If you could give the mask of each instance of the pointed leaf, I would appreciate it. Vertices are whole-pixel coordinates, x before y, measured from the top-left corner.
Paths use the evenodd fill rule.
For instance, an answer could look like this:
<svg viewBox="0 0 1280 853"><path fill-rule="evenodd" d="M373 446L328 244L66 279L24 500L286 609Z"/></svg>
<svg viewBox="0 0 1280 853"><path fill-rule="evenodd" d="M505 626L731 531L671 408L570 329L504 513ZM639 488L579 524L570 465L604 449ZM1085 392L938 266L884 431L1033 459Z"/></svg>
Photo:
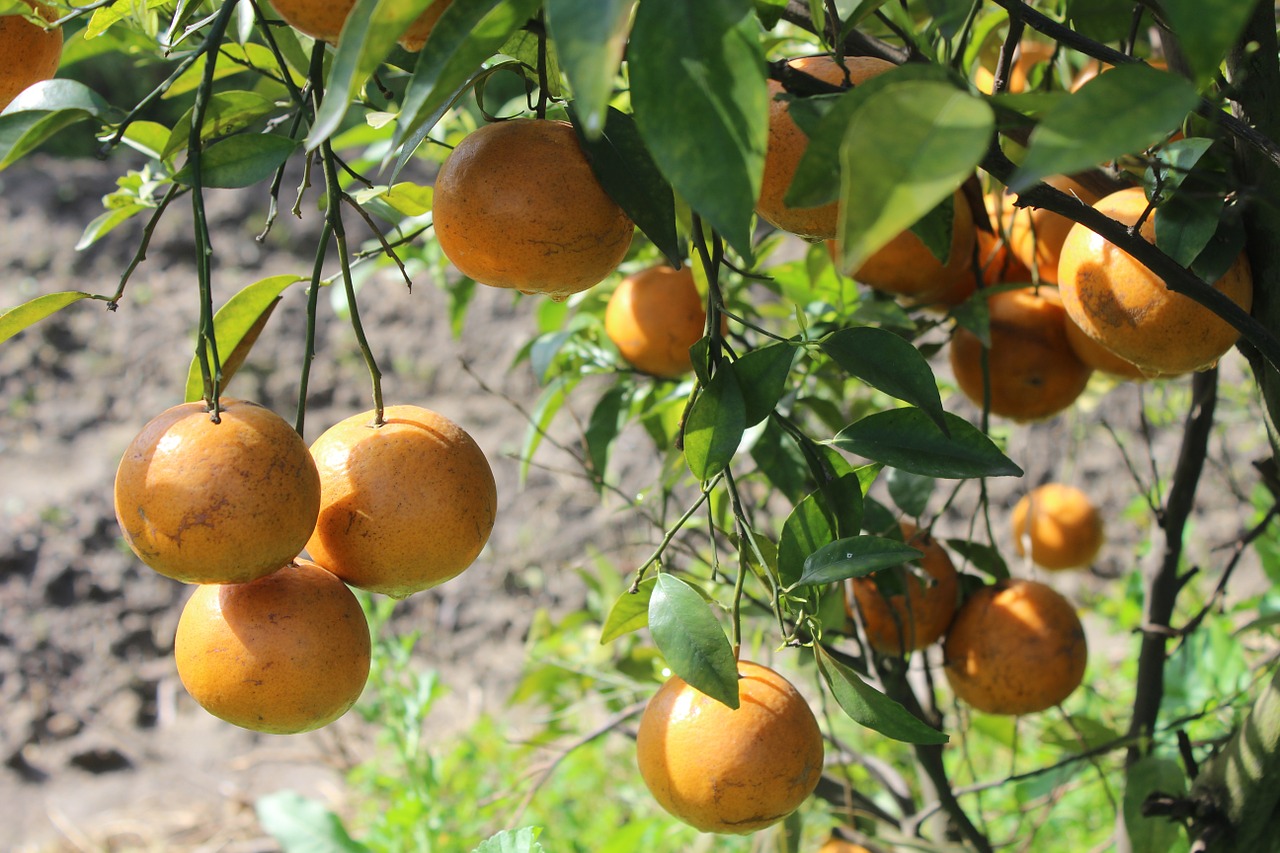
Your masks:
<svg viewBox="0 0 1280 853"><path fill-rule="evenodd" d="M575 107L582 124L584 135L590 139L598 138L605 130L606 110L622 58L629 23L635 0L547 0L546 9L548 31L557 48L561 66L573 93Z"/></svg>
<svg viewBox="0 0 1280 853"><path fill-rule="evenodd" d="M283 790L258 798L255 807L257 815L263 828L289 853L367 853L368 848L350 837L339 816L319 802L302 796L293 791Z"/></svg>
<svg viewBox="0 0 1280 853"><path fill-rule="evenodd" d="M1187 60L1200 83L1208 82L1216 75L1228 52L1238 39L1256 4L1239 0L1163 0L1161 6L1168 18L1171 31L1177 34L1179 50Z"/></svg>
<svg viewBox="0 0 1280 853"><path fill-rule="evenodd" d="M298 143L285 137L270 134L237 135L217 142L204 149L201 158L201 173L204 186L215 188L239 188L251 186L270 177L298 147ZM193 177L189 162L174 175L174 181L189 186Z"/></svg>
<svg viewBox="0 0 1280 853"><path fill-rule="evenodd" d="M65 291L40 296L0 313L0 344L32 325L69 305L82 299L90 297L90 293Z"/></svg>
<svg viewBox="0 0 1280 853"><path fill-rule="evenodd" d="M610 448L626 423L629 412L630 398L633 386L619 383L608 389L593 409L585 433L585 443L591 470L598 479L597 492L603 489Z"/></svg>
<svg viewBox="0 0 1280 853"><path fill-rule="evenodd" d="M641 582L636 592L626 591L617 599L607 615L601 630L600 644L605 645L626 634L648 626L648 610L653 591L657 582L657 578L651 577Z"/></svg>
<svg viewBox="0 0 1280 853"><path fill-rule="evenodd" d="M674 673L700 692L734 709L739 708L738 672L731 644L707 603L692 587L665 571L658 575L649 603L648 622L654 641Z"/></svg>
<svg viewBox="0 0 1280 853"><path fill-rule="evenodd" d="M0 114L0 169L7 167L67 126L89 118L101 118L110 108L98 94L81 83L67 79L54 79L36 83L19 94Z"/></svg>
<svg viewBox="0 0 1280 853"><path fill-rule="evenodd" d="M928 502L934 491L936 484L934 478L904 471L897 468L889 468L885 474L885 480L890 494L896 506L908 515L917 518L923 515L927 508Z"/></svg>
<svg viewBox="0 0 1280 853"><path fill-rule="evenodd" d="M949 548L961 556L964 561L997 580L1003 580L1010 577L1007 565L997 549L992 546L961 539L949 539L945 541Z"/></svg>
<svg viewBox="0 0 1280 853"><path fill-rule="evenodd" d="M825 584L848 579L862 577L883 569L894 567L923 556L922 552L897 540L868 535L862 535L836 540L812 553L805 561L799 584Z"/></svg>
<svg viewBox="0 0 1280 853"><path fill-rule="evenodd" d="M200 137L205 140L226 136L241 130L257 119L272 113L276 110L275 101L256 92L235 90L215 93L208 102ZM176 152L186 148L189 143L194 107L181 117L170 132L159 154L159 159L166 159Z"/></svg>
<svg viewBox="0 0 1280 853"><path fill-rule="evenodd" d="M949 435L944 435L922 410L914 408L899 408L869 415L841 430L831 442L838 448L896 468L927 476L950 479L1002 476L1021 476L1023 471L998 449L990 438L959 416L944 413Z"/></svg>
<svg viewBox="0 0 1280 853"><path fill-rule="evenodd" d="M749 428L763 420L774 410L787 388L787 381L796 353L796 347L786 342L778 342L747 352L731 365L745 402L745 425Z"/></svg>
<svg viewBox="0 0 1280 853"><path fill-rule="evenodd" d="M811 555L844 535L852 536L862 527L863 491L861 482L856 472L849 472L809 494L795 506L783 525L778 548L778 571L784 586L792 586L799 582Z"/></svg>
<svg viewBox="0 0 1280 853"><path fill-rule="evenodd" d="M866 727L899 741L918 744L942 744L950 740L946 734L931 727L910 713L899 703L868 684L854 671L837 660L821 645L814 645L818 668L840 706L851 719Z"/></svg>
<svg viewBox="0 0 1280 853"><path fill-rule="evenodd" d="M224 392L236 371L243 362L285 289L301 279L292 275L279 275L260 280L246 287L230 298L214 315L215 336L218 352L223 361L222 370L222 388ZM203 378L198 360L194 359L189 368L184 401L191 402L202 399L204 393Z"/></svg>
<svg viewBox="0 0 1280 853"><path fill-rule="evenodd" d="M474 849L471 853L544 853L545 848L536 840L542 829L535 827L526 827L519 830L506 830L499 832L487 839Z"/></svg>
<svg viewBox="0 0 1280 853"><path fill-rule="evenodd" d="M639 129L656 163L680 196L745 259L753 258L751 227L755 202L759 192L767 137L768 97L758 28L749 0L644 0L636 12L627 54L632 102Z"/></svg>
<svg viewBox="0 0 1280 853"><path fill-rule="evenodd" d="M694 402L689 412L684 431L684 454L690 470L701 481L705 482L728 466L740 444L745 430L745 403L735 375L731 370L725 369L716 373Z"/></svg>
<svg viewBox="0 0 1280 853"><path fill-rule="evenodd" d="M119 207L108 210L93 219L87 226L75 246L75 250L80 251L88 247L120 225L127 221L140 212L146 210L153 210L153 208L138 204L130 204L123 207Z"/></svg>
<svg viewBox="0 0 1280 853"><path fill-rule="evenodd" d="M820 341L820 348L844 370L872 387L921 409L943 430L947 429L936 378L926 359L910 342L887 330L870 326L837 330Z"/></svg>

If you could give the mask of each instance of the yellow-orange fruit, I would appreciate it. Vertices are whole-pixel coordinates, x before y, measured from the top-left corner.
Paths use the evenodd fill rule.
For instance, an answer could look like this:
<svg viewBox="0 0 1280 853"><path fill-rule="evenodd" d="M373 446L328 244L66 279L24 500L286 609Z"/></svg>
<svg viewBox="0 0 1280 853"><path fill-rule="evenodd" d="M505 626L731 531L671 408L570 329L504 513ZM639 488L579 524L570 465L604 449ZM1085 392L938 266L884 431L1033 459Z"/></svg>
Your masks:
<svg viewBox="0 0 1280 853"><path fill-rule="evenodd" d="M885 655L899 655L926 647L936 641L946 630L956 610L959 590L958 575L951 560L942 546L926 532L917 531L913 524L903 522L901 526L905 543L922 551L924 556L917 561L929 578L923 579L903 569L893 569L907 593L885 597L876 585L875 575L852 580L850 584L857 606L861 613L869 642L876 651Z"/></svg>
<svg viewBox="0 0 1280 853"><path fill-rule="evenodd" d="M1063 301L1069 315L1086 335L1149 374L1173 375L1209 368L1239 339L1239 332L1208 309L1186 296L1170 291L1163 280L1128 254L1082 225L1073 226L1062 248L1059 277ZM1132 187L1111 194L1093 205L1097 210L1125 225L1133 226L1148 207L1142 188ZM1248 313L1252 306L1253 278L1247 258L1243 253L1213 286ZM1144 220L1139 234L1153 243L1158 209Z"/></svg>
<svg viewBox="0 0 1280 853"><path fill-rule="evenodd" d="M877 251L853 274L854 278L874 289L901 297L905 302L919 304L928 303L960 286L962 280L972 280L972 258L976 237L972 212L961 192L957 191L954 196L954 214L952 220L952 240L949 254L945 263L939 260L910 229L902 232Z"/></svg>
<svg viewBox="0 0 1280 853"><path fill-rule="evenodd" d="M317 562L353 586L399 598L435 586L457 576L474 562L490 536L496 513L496 485L486 456L466 431L446 417L415 405L385 406L383 425L375 427L373 411L349 417L326 430L310 448L320 474L321 503L318 521L305 550Z"/></svg>
<svg viewBox="0 0 1280 853"><path fill-rule="evenodd" d="M1018 715L1040 712L1065 700L1081 683L1087 660L1087 646L1084 631L1074 608L1064 597L1047 585L1029 580L1007 580L977 590L964 602L950 628L944 646L945 674L957 697L974 708L991 714Z"/></svg>
<svg viewBox="0 0 1280 853"><path fill-rule="evenodd" d="M1120 379L1140 381L1158 376L1158 374L1145 372L1140 368L1112 352L1102 345L1085 334L1068 315L1065 319L1068 343L1079 358L1092 369Z"/></svg>
<svg viewBox="0 0 1280 853"><path fill-rule="evenodd" d="M1009 71L1006 93L1017 94L1025 92L1032 71L1036 65L1050 61L1054 53L1053 45L1039 42L1022 41L1015 50L1014 60ZM991 94L994 89L994 71L980 65L974 73L974 84L983 94Z"/></svg>
<svg viewBox="0 0 1280 853"><path fill-rule="evenodd" d="M52 78L57 72L63 48L63 33L61 27L47 30L18 15L0 16L0 112L9 105L19 93L35 83ZM25 0L44 19L51 22L59 17L57 8Z"/></svg>
<svg viewBox="0 0 1280 853"><path fill-rule="evenodd" d="M433 204L434 231L443 252L460 272L480 283L562 298L593 286L612 273L627 254L635 225L598 183L570 123L560 121L521 119L486 124L463 139L443 164L436 179Z"/></svg>
<svg viewBox="0 0 1280 853"><path fill-rule="evenodd" d="M312 730L331 723L352 707L364 688L369 673L371 646L369 628L357 599L338 578L314 564L300 559L247 584L199 585L185 604L177 628L174 651L178 674L186 689L207 712L243 728L275 734L289 734Z"/></svg>
<svg viewBox="0 0 1280 853"><path fill-rule="evenodd" d="M674 816L704 832L748 834L778 822L796 809L815 789L823 768L823 739L815 717L802 695L783 677L770 668L747 661L738 662L740 706L736 711L696 690L677 676L672 676L649 701L640 722L636 740L638 765L645 783L659 804Z"/></svg>
<svg viewBox="0 0 1280 853"><path fill-rule="evenodd" d="M127 448L118 467L114 491L115 511L125 539L139 558L160 574L188 583L241 583L274 571L298 554L312 532L320 505L320 481L305 443L291 425L269 410L254 403L225 398L218 423L213 423L204 403L187 403L168 409L147 423Z"/></svg>
<svg viewBox="0 0 1280 853"><path fill-rule="evenodd" d="M1014 208L1009 200L1011 214L1008 221L1008 242L1010 250L1026 268L1035 270L1041 283L1058 284L1058 266L1063 243L1074 222L1066 217L1042 208ZM1094 204L1099 196L1078 182L1066 176L1053 176L1045 179L1045 183L1063 192L1076 197L1086 204Z"/></svg>
<svg viewBox="0 0 1280 853"><path fill-rule="evenodd" d="M823 844L817 853L871 853L868 849L860 845L839 838L833 837Z"/></svg>
<svg viewBox="0 0 1280 853"><path fill-rule="evenodd" d="M1087 385L1092 370L1080 360L1067 342L1063 302L1052 287L999 292L988 298L991 344L988 359L991 412L1018 421L1030 421L1049 417L1072 405ZM950 361L957 384L971 401L980 406L983 402L982 342L968 329L956 328L949 349Z"/></svg>
<svg viewBox="0 0 1280 853"><path fill-rule="evenodd" d="M705 334L706 313L689 266L678 270L662 264L625 277L608 300L605 315L605 331L627 362L637 369L656 376L670 378L682 375L693 368L689 348Z"/></svg>
<svg viewBox="0 0 1280 853"><path fill-rule="evenodd" d="M775 98L785 90L777 81L769 80L769 134L761 186L756 208L758 215L777 228L813 240L834 239L837 229L838 207L836 202L809 208L797 208L787 205L784 201L809 142L808 137L789 116L789 102ZM831 85L845 84L847 68L849 82L856 85L894 68L891 62L870 57L846 57L843 69L831 55L789 59L788 66Z"/></svg>
<svg viewBox="0 0 1280 853"><path fill-rule="evenodd" d="M1019 556L1025 556L1029 544L1032 562L1051 571L1087 567L1095 558L1103 545L1104 537L1103 521L1096 507L1082 490L1063 483L1047 483L1022 496L1013 509L1011 519L1015 550Z"/></svg>
<svg viewBox="0 0 1280 853"><path fill-rule="evenodd" d="M313 38L333 44L337 43L342 29L355 4L355 0L272 0L271 4L283 20L299 31ZM439 17L453 0L435 0L407 29L398 41L407 50L415 52L421 49Z"/></svg>

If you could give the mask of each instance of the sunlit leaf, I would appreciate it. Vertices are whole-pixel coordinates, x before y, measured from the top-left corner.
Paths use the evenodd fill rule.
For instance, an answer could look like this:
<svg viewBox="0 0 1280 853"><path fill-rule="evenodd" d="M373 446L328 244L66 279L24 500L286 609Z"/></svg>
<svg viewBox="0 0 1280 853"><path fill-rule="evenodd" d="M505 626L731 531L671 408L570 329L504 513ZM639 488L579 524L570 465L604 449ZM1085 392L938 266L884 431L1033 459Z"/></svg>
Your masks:
<svg viewBox="0 0 1280 853"><path fill-rule="evenodd" d="M68 126L87 119L103 117L109 109L108 104L95 92L83 84L69 79L54 79L39 82L22 91L0 114L0 169L7 167Z"/></svg>
<svg viewBox="0 0 1280 853"><path fill-rule="evenodd" d="M269 178L298 147L298 143L285 137L269 134L245 134L231 137L218 141L203 150L200 161L202 182L205 187L226 188L240 188L249 186ZM186 185L192 184L192 170L189 162L173 176L176 182Z"/></svg>
<svg viewBox="0 0 1280 853"><path fill-rule="evenodd" d="M351 838L339 816L319 802L305 797L293 791L283 790L260 797L254 805L258 819L262 826L281 846L286 853L368 853L368 848Z"/></svg>
<svg viewBox="0 0 1280 853"><path fill-rule="evenodd" d="M658 574L649 603L648 622L654 641L673 672L702 693L734 709L739 708L739 697L737 665L731 644L707 603L692 587L669 573Z"/></svg>
<svg viewBox="0 0 1280 853"><path fill-rule="evenodd" d="M215 340L222 363L222 388L224 392L231 379L248 354L284 290L300 278L292 275L277 275L251 284L232 296L214 315ZM202 399L204 395L203 379L199 361L194 358L188 372L184 399L188 402Z"/></svg>
<svg viewBox="0 0 1280 853"><path fill-rule="evenodd" d="M918 407L941 429L947 429L936 379L926 359L915 346L898 335L881 328L865 326L837 330L820 341L821 349L847 372L878 390Z"/></svg>
<svg viewBox="0 0 1280 853"><path fill-rule="evenodd" d="M600 644L605 645L626 634L648 626L648 609L653 590L657 582L657 577L650 577L640 583L636 592L626 591L617 599L607 615L601 630Z"/></svg>
<svg viewBox="0 0 1280 853"><path fill-rule="evenodd" d="M922 552L897 540L867 535L862 535L834 541L812 553L805 561L799 584L823 584L865 576L877 571L899 565L922 556Z"/></svg>
<svg viewBox="0 0 1280 853"><path fill-rule="evenodd" d="M694 475L705 482L727 466L736 452L745 431L745 403L735 375L731 370L720 370L715 375L693 403L686 422L684 434L684 452L686 461Z"/></svg>
<svg viewBox="0 0 1280 853"><path fill-rule="evenodd" d="M927 476L951 479L1003 476L1021 476L1022 470L998 449L990 438L962 418L950 413L944 413L949 434L944 434L921 409L901 408L871 414L846 427L831 442L841 449L889 466Z"/></svg>
<svg viewBox="0 0 1280 853"><path fill-rule="evenodd" d="M88 293L65 291L40 296L0 313L0 344L32 325L73 303L92 295Z"/></svg>
<svg viewBox="0 0 1280 853"><path fill-rule="evenodd" d="M871 686L853 670L837 660L822 645L814 645L819 670L840 706L851 719L864 726L896 740L919 744L942 744L950 740L946 734L929 726L906 710L900 703Z"/></svg>
<svg viewBox="0 0 1280 853"><path fill-rule="evenodd" d="M748 428L757 424L773 411L787 389L787 381L797 350L791 343L779 342L749 351L732 364L745 404L745 424Z"/></svg>

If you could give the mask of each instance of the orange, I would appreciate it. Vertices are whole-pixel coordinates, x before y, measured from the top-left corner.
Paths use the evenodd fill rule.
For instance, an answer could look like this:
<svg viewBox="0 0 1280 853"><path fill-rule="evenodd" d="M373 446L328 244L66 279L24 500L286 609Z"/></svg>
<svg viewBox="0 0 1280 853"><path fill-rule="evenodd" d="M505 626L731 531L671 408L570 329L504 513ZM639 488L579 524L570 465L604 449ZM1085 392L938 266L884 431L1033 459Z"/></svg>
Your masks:
<svg viewBox="0 0 1280 853"><path fill-rule="evenodd" d="M1031 273L1009 250L1006 235L1006 228L1012 208L1008 203L1003 205L998 197L988 195L984 200L994 231L975 229L977 263L984 286L1006 283L1031 282ZM944 312L961 304L976 292L978 278L971 267L964 275L947 276L949 283L945 288L911 304L931 310Z"/></svg>
<svg viewBox="0 0 1280 853"><path fill-rule="evenodd" d="M690 347L704 336L706 317L702 297L698 292L691 270L686 266L679 270L661 264L624 278L609 299L605 314L605 331L627 362L637 369L655 376L673 378L688 372L692 367Z"/></svg>
<svg viewBox="0 0 1280 853"><path fill-rule="evenodd" d="M1029 41L1022 41L1015 50L1014 60L1008 76L1009 80L1005 93L1018 94L1026 91L1028 81L1035 66L1051 60L1054 53L1054 45ZM983 94L992 94L994 87L994 71L980 65L975 72L974 84Z"/></svg>
<svg viewBox="0 0 1280 853"><path fill-rule="evenodd" d="M758 215L779 229L813 240L834 239L837 229L838 207L836 202L809 208L791 208L784 201L800 162L808 146L808 137L789 116L789 101L775 99L785 90L780 83L771 79L768 83L770 97L767 147L761 187L756 206ZM846 83L846 68L849 82L856 85L894 68L891 62L870 57L845 57L843 70L830 54L788 60L788 66L837 87Z"/></svg>
<svg viewBox="0 0 1280 853"><path fill-rule="evenodd" d="M545 294L561 299L595 285L616 269L627 253L634 230L633 223L598 183L570 123L560 121L517 119L486 124L463 139L442 165L435 182L433 207L434 231L444 253L461 273L483 284Z"/></svg>
<svg viewBox="0 0 1280 853"><path fill-rule="evenodd" d="M862 846L837 837L832 837L820 847L818 853L871 853L868 849Z"/></svg>
<svg viewBox="0 0 1280 853"><path fill-rule="evenodd" d="M1024 266L1035 271L1041 283L1058 284L1058 267L1062 245L1075 222L1059 214L1040 208L1015 208L1009 200L1011 215L1007 221L1009 249ZM1065 176L1052 176L1045 179L1045 183L1088 204L1098 201L1098 196L1077 181Z"/></svg>
<svg viewBox="0 0 1280 853"><path fill-rule="evenodd" d="M310 447L320 473L321 499L319 518L306 548L310 556L346 582L363 589L399 598L444 583L471 566L488 540L496 515L496 484L484 453L465 430L444 416L418 406L399 405L384 408L385 424L375 427L373 411L349 417L326 430Z"/></svg>
<svg viewBox="0 0 1280 853"><path fill-rule="evenodd" d="M979 711L1005 715L1020 715L1042 711L1065 700L1081 682L1087 661L1087 646L1084 631L1072 605L1054 589L1037 581L1005 580L977 590L962 605L948 633L944 648L946 677L957 697Z"/></svg>
<svg viewBox="0 0 1280 853"><path fill-rule="evenodd" d="M1053 288L1042 287L999 292L988 298L991 346L988 356L990 412L1017 421L1030 421L1049 417L1069 407L1087 386L1092 370L1076 356L1066 339L1065 314L1061 299ZM982 368L982 344L979 338L967 329L957 327L950 342L950 361L956 381L962 392L976 405L982 406L984 397L984 380Z"/></svg>
<svg viewBox="0 0 1280 853"><path fill-rule="evenodd" d="M1154 372L1149 374L1130 362L1113 353L1101 344L1089 337L1071 320L1070 316L1065 316L1065 327L1069 344L1080 360L1096 371L1102 372L1118 379L1140 381L1157 376Z"/></svg>
<svg viewBox="0 0 1280 853"><path fill-rule="evenodd" d="M126 540L137 556L158 573L188 583L245 582L276 570L299 553L314 527L320 503L320 480L305 443L291 425L269 410L250 402L224 399L219 423L213 423L203 402L174 406L149 421L128 446L118 467L114 493L116 515Z"/></svg>
<svg viewBox="0 0 1280 853"><path fill-rule="evenodd" d="M241 727L276 734L289 734L313 730L340 718L358 700L368 677L371 650L370 631L357 599L340 580L314 563L298 560L248 584L198 585L184 607L176 631L175 652L178 673L185 688L208 713Z"/></svg>
<svg viewBox="0 0 1280 853"><path fill-rule="evenodd" d="M672 815L702 831L745 835L776 823L795 810L814 791L823 769L823 739L815 718L803 696L786 679L768 667L746 661L738 661L740 706L736 711L698 691L674 675L650 699L640 721L636 743L639 768L646 785L660 805Z"/></svg>
<svg viewBox="0 0 1280 853"><path fill-rule="evenodd" d="M1104 541L1103 521L1097 509L1087 495L1079 489L1062 483L1047 483L1023 496L1013 508L1011 520L1015 549L1019 556L1025 556L1028 543L1032 561L1043 568L1057 570L1087 567L1096 557Z"/></svg>
<svg viewBox="0 0 1280 853"><path fill-rule="evenodd" d="M0 16L0 112L9 105L19 93L35 83L52 78L58 69L63 47L63 33L61 28L46 30L18 15ZM53 21L59 17L57 8L26 1L44 20Z"/></svg>
<svg viewBox="0 0 1280 853"><path fill-rule="evenodd" d="M853 275L855 279L879 291L895 294L910 303L928 303L938 295L954 291L962 280L972 279L972 255L976 238L972 212L962 193L957 191L954 196L954 210L951 248L946 263L939 260L912 231L906 229L871 256Z"/></svg>
<svg viewBox="0 0 1280 853"><path fill-rule="evenodd" d="M348 16L355 5L355 0L272 0L271 4L284 21L301 32L316 39L336 44ZM408 28L398 41L407 51L416 52L421 49L436 21L453 0L435 0Z"/></svg>
<svg viewBox="0 0 1280 853"><path fill-rule="evenodd" d="M1208 309L1185 296L1169 290L1163 280L1128 254L1082 225L1073 226L1062 248L1059 276L1064 305L1071 318L1087 336L1148 373L1177 374L1209 368L1239 339L1239 332ZM1127 226L1134 226L1148 205L1142 188L1132 187L1115 192L1093 205L1096 209ZM1213 286L1247 312L1252 308L1253 284L1251 269L1243 253ZM1153 243L1158 209L1145 219L1139 233Z"/></svg>
<svg viewBox="0 0 1280 853"><path fill-rule="evenodd" d="M906 543L922 551L924 555L917 562L930 578L925 580L902 568L889 570L897 574L906 591L886 598L877 586L873 575L852 580L850 584L871 645L880 654L897 656L926 647L936 641L946 630L955 612L959 592L958 575L946 551L926 532L918 532L914 525L902 521L901 528Z"/></svg>

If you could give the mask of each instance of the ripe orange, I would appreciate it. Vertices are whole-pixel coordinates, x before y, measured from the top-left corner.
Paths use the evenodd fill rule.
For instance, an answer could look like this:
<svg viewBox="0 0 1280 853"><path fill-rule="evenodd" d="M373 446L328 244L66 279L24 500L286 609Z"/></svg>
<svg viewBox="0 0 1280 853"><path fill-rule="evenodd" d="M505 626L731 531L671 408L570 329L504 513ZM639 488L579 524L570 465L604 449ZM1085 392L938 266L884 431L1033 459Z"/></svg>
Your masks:
<svg viewBox="0 0 1280 853"><path fill-rule="evenodd" d="M1079 358L1092 369L1120 379L1140 381L1157 376L1154 372L1145 372L1140 368L1112 352L1101 344L1086 335L1069 316L1064 317L1068 343Z"/></svg>
<svg viewBox="0 0 1280 853"><path fill-rule="evenodd" d="M972 212L963 195L958 190L954 196L954 210L951 248L946 262L941 262L911 230L905 230L871 256L853 275L855 279L877 290L897 295L907 302L918 304L931 302L941 294L953 292L963 280L972 280L972 255L976 238Z"/></svg>
<svg viewBox="0 0 1280 853"><path fill-rule="evenodd" d="M305 549L313 559L353 586L399 598L435 586L460 574L474 562L487 541L494 524L497 500L495 482L486 456L466 431L444 416L414 405L386 406L383 426L373 427L373 411L349 417L326 430L310 447L320 473L321 499L319 518Z"/></svg>
<svg viewBox="0 0 1280 853"><path fill-rule="evenodd" d="M446 159L436 178L433 206L434 229L442 251L460 272L480 283L563 298L597 284L617 267L630 247L634 224L598 183L570 123L560 121L519 119L487 124L467 136Z"/></svg>
<svg viewBox="0 0 1280 853"><path fill-rule="evenodd" d="M1015 208L1010 198L1008 202L1011 215L1008 220L1008 240L1010 250L1024 266L1035 271L1041 283L1058 284L1058 266L1063 243L1074 222L1066 217L1042 208ZM1053 176L1045 179L1045 183L1088 204L1098 201L1098 196L1082 184L1066 176Z"/></svg>
<svg viewBox="0 0 1280 853"><path fill-rule="evenodd" d="M339 579L315 564L300 559L247 584L199 585L183 607L175 637L175 656L180 679L193 698L214 716L247 729L277 734L289 734L313 730L336 720L355 703L364 688L370 667L370 631L357 599Z"/></svg>
<svg viewBox="0 0 1280 853"><path fill-rule="evenodd" d="M1070 406L1085 389L1092 370L1078 358L1067 342L1064 310L1061 299L1052 287L1001 291L989 297L991 348L988 355L991 412L1016 421L1027 421L1047 418ZM983 403L982 342L968 329L956 328L950 343L950 361L957 384L966 396L978 406Z"/></svg>
<svg viewBox="0 0 1280 853"><path fill-rule="evenodd" d="M823 739L815 718L803 696L783 677L768 667L745 661L738 662L740 707L735 711L672 676L649 701L640 722L637 737L637 758L642 777L658 803L672 815L704 832L748 834L778 822L797 808L815 789L823 768Z"/></svg>
<svg viewBox="0 0 1280 853"><path fill-rule="evenodd" d="M796 170L808 146L808 137L789 116L789 102L775 99L785 90L779 82L770 79L769 133L761 187L756 207L758 215L779 229L814 240L834 239L837 229L838 207L835 202L813 208L792 208L784 200L794 178ZM845 70L829 54L788 60L788 66L832 85L844 85L846 68L849 82L855 85L894 68L891 62L870 57L845 57Z"/></svg>
<svg viewBox="0 0 1280 853"><path fill-rule="evenodd" d="M348 16L355 5L355 0L272 0L271 4L284 21L301 32L316 39L336 44ZM407 51L416 52L421 49L436 21L453 0L435 0L408 28L398 41Z"/></svg>
<svg viewBox="0 0 1280 853"><path fill-rule="evenodd" d="M1178 374L1211 367L1238 339L1240 333L1212 312L1184 295L1170 291L1163 280L1118 247L1081 225L1073 226L1062 248L1059 276L1064 305L1073 322L1089 337L1146 372L1156 374ZM1112 194L1094 204L1094 208L1130 227L1136 223L1148 205L1142 187L1131 187ZM1252 307L1253 281L1248 259L1243 253L1213 286L1247 312ZM1139 233L1153 243L1158 209L1145 219Z"/></svg>
<svg viewBox="0 0 1280 853"><path fill-rule="evenodd" d="M1087 659L1087 646L1083 628L1072 605L1053 588L1038 582L1018 579L1002 581L974 592L962 605L948 633L944 648L946 677L958 698L978 710L993 714L1018 715L1039 712L1063 701L1081 683Z"/></svg>
<svg viewBox="0 0 1280 853"><path fill-rule="evenodd" d="M820 847L818 853L871 853L868 849L862 846L837 837L832 837Z"/></svg>
<svg viewBox="0 0 1280 853"><path fill-rule="evenodd" d="M1054 53L1053 45L1039 42L1022 41L1015 50L1014 60L1009 73L1009 82L1006 90L1007 94L1018 94L1026 91L1029 78L1035 66L1051 60ZM994 88L994 71L980 65L974 73L974 84L983 94L991 94Z"/></svg>
<svg viewBox="0 0 1280 853"><path fill-rule="evenodd" d="M850 584L857 606L861 612L870 645L880 654L897 656L926 647L936 641L946 630L956 610L959 588L957 571L945 550L926 532L920 532L909 522L901 522L901 528L906 543L922 551L925 555L917 562L930 577L927 581L903 569L893 569L906 589L906 594L896 594L886 599L877 586L873 575L852 580Z"/></svg>
<svg viewBox="0 0 1280 853"><path fill-rule="evenodd" d="M686 266L679 270L661 264L624 278L610 298L605 313L605 331L627 362L637 369L656 376L671 378L684 374L692 368L689 348L704 336L706 314L690 268Z"/></svg>
<svg viewBox="0 0 1280 853"><path fill-rule="evenodd" d="M35 83L52 78L58 69L63 47L63 33L61 28L46 30L18 15L0 16L0 105L0 111L7 107L19 93ZM44 20L53 21L59 17L58 10L53 7L25 0Z"/></svg>
<svg viewBox="0 0 1280 853"><path fill-rule="evenodd" d="M125 538L137 556L160 574L188 583L246 582L275 570L298 554L314 527L320 503L320 480L305 443L291 425L269 410L253 403L225 398L218 424L213 423L203 402L173 406L147 423L126 449L117 471L114 493L116 515Z"/></svg>
<svg viewBox="0 0 1280 853"><path fill-rule="evenodd" d="M1022 496L1013 509L1011 519L1015 549L1019 556L1025 556L1028 543L1032 561L1043 568L1057 570L1087 567L1095 558L1104 542L1103 521L1097 509L1087 495L1079 489L1062 483L1047 483Z"/></svg>

